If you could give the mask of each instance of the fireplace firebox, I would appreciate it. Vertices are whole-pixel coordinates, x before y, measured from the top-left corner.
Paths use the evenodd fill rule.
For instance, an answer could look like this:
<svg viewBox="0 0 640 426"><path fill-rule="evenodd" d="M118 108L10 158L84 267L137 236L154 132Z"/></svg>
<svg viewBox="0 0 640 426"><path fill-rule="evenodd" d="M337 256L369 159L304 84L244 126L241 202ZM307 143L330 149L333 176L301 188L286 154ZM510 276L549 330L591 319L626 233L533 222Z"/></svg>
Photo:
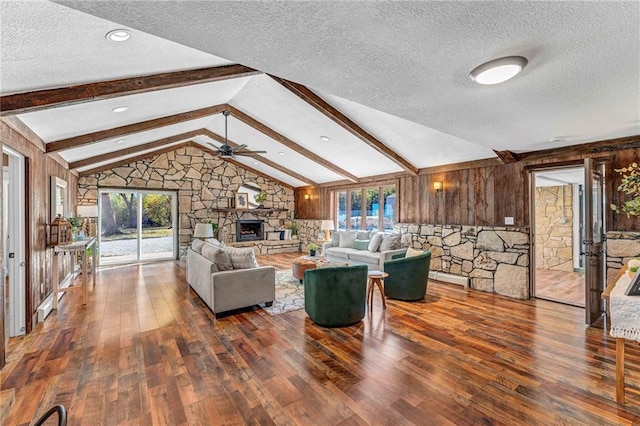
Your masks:
<svg viewBox="0 0 640 426"><path fill-rule="evenodd" d="M236 241L238 242L260 240L264 240L264 221L260 220L238 220L236 223Z"/></svg>

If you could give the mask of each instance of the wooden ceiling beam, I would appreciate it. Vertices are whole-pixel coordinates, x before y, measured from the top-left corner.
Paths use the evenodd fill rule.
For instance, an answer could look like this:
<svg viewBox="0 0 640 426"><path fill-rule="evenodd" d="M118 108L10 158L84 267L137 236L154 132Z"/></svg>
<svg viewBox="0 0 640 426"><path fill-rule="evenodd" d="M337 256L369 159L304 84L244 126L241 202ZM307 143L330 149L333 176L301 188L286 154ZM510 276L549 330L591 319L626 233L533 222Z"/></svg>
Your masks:
<svg viewBox="0 0 640 426"><path fill-rule="evenodd" d="M493 150L501 161L505 164L507 164L514 163L518 161L518 154L513 153L512 151L506 150L505 151Z"/></svg>
<svg viewBox="0 0 640 426"><path fill-rule="evenodd" d="M46 143L46 152L49 153L74 148L108 139L124 136L130 134L151 130L167 126L197 119L213 115L220 113L228 107L225 105L218 105L173 115L127 125L119 127L77 136L52 142Z"/></svg>
<svg viewBox="0 0 640 426"><path fill-rule="evenodd" d="M282 144L326 168L341 176L354 182L358 182L359 178L334 164L330 161L325 159L301 146L288 138L265 125L252 117L230 105L226 106L233 116L253 128Z"/></svg>
<svg viewBox="0 0 640 426"><path fill-rule="evenodd" d="M292 185L275 178L244 164L234 160L231 158L225 158L224 160L238 167L242 168L262 177L278 184L282 186L293 190L294 188ZM192 146L207 152L212 155L217 155L217 152L212 149L205 147L200 144L194 142L189 146Z"/></svg>
<svg viewBox="0 0 640 426"><path fill-rule="evenodd" d="M377 151L398 165L407 172L415 176L419 169L375 137L362 128L348 117L305 86L271 75L270 77L297 96L333 121Z"/></svg>
<svg viewBox="0 0 640 426"><path fill-rule="evenodd" d="M640 148L640 135L634 135L632 136L624 137L589 143L575 145L536 151L531 151L517 154L519 161L526 162L566 156L574 156L589 155L597 153L607 152L624 149Z"/></svg>
<svg viewBox="0 0 640 426"><path fill-rule="evenodd" d="M37 111L55 107L59 107L135 94L218 81L255 75L262 72L239 64L172 72L114 80L81 84L57 88L6 95L0 97L0 115L16 114Z"/></svg>
<svg viewBox="0 0 640 426"><path fill-rule="evenodd" d="M69 163L69 169L76 169L99 163L115 158L129 155L151 149L157 148L187 139L190 139L202 134L202 130L196 130L161 139L143 144L103 154Z"/></svg>
<svg viewBox="0 0 640 426"><path fill-rule="evenodd" d="M256 155L252 157L257 161L259 161L266 165L282 172L296 179L315 187L319 184L310 179L295 172L287 168L260 155ZM202 129L203 134L208 137L221 143L225 143L225 139L221 136L205 128L206 129ZM232 147L236 147L239 145L227 139L226 142Z"/></svg>
<svg viewBox="0 0 640 426"><path fill-rule="evenodd" d="M89 176L103 171L122 166L158 155L173 151L184 147L193 146L193 141L188 141L180 144L167 147L154 151L142 154L134 157L130 157L125 159L120 160L91 169L80 172L79 175L81 177Z"/></svg>

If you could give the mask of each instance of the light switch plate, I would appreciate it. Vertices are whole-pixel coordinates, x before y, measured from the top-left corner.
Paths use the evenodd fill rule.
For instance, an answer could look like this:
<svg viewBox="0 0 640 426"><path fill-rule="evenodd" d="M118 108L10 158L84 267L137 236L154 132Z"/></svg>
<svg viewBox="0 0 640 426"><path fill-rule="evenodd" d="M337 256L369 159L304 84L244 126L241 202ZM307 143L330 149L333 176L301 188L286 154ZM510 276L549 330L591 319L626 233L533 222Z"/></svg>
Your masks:
<svg viewBox="0 0 640 426"><path fill-rule="evenodd" d="M505 217L504 220L505 225L514 225L514 218L512 217Z"/></svg>

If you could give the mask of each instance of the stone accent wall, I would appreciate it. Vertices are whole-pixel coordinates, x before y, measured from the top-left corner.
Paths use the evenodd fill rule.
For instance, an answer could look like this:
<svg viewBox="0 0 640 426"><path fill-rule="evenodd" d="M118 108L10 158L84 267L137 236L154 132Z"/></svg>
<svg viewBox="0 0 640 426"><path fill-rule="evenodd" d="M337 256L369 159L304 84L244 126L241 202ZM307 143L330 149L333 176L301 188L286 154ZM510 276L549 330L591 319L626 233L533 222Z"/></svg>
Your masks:
<svg viewBox="0 0 640 426"><path fill-rule="evenodd" d="M530 233L528 228L516 228L420 224L397 224L394 231L402 234L403 246L410 246L417 249L430 250L432 254L431 270L469 277L471 282L471 288L521 299L529 299L529 269L530 247L529 237Z"/></svg>
<svg viewBox="0 0 640 426"><path fill-rule="evenodd" d="M571 272L574 270L573 259L573 191L572 185L540 187L535 189L536 193L535 217L536 229L536 268L559 270Z"/></svg>
<svg viewBox="0 0 640 426"><path fill-rule="evenodd" d="M229 243L230 246L239 247L249 247L253 248L256 255L268 255L282 253L296 252L300 251L300 240L296 239L292 239L290 240L281 240L277 241L273 240L252 241Z"/></svg>
<svg viewBox="0 0 640 426"><path fill-rule="evenodd" d="M607 234L607 242L606 240L607 254L606 264L607 272L607 285L611 282L623 265L626 265L631 258L640 258L640 232L610 231Z"/></svg>
<svg viewBox="0 0 640 426"><path fill-rule="evenodd" d="M294 190L282 186L194 147L182 148L79 179L78 199L80 204L96 204L98 196L98 188L156 189L177 191L179 202L179 242L181 247L187 246L191 241L194 225L207 219L217 222L220 228L229 241L235 237L235 222L239 216L243 219L257 219L265 221L264 231L268 232L286 228L285 224L293 219L294 205ZM244 212L221 212L214 209L228 207L239 188L243 183L254 183L267 193L267 200L263 203L266 208L278 208L286 211L262 212L248 210Z"/></svg>

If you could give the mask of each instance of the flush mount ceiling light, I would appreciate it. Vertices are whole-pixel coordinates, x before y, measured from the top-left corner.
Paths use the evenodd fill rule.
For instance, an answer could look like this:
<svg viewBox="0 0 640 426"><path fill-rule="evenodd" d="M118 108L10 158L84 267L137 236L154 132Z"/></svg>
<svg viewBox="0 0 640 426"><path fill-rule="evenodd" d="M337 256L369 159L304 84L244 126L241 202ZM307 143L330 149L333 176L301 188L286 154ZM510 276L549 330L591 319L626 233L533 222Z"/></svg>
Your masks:
<svg viewBox="0 0 640 426"><path fill-rule="evenodd" d="M506 81L514 77L522 71L528 62L526 58L519 56L510 56L492 60L481 65L472 70L469 77L475 82L479 84L488 85L498 84Z"/></svg>
<svg viewBox="0 0 640 426"><path fill-rule="evenodd" d="M320 139L325 142L329 141L330 138L327 136L321 136Z"/></svg>
<svg viewBox="0 0 640 426"><path fill-rule="evenodd" d="M126 106L120 106L115 108L114 109L113 107L112 112L117 113L123 112L128 110L128 107Z"/></svg>
<svg viewBox="0 0 640 426"><path fill-rule="evenodd" d="M113 42L122 42L126 41L130 38L130 34L127 30L121 29L116 29L111 31L110 31L105 35L106 39Z"/></svg>

